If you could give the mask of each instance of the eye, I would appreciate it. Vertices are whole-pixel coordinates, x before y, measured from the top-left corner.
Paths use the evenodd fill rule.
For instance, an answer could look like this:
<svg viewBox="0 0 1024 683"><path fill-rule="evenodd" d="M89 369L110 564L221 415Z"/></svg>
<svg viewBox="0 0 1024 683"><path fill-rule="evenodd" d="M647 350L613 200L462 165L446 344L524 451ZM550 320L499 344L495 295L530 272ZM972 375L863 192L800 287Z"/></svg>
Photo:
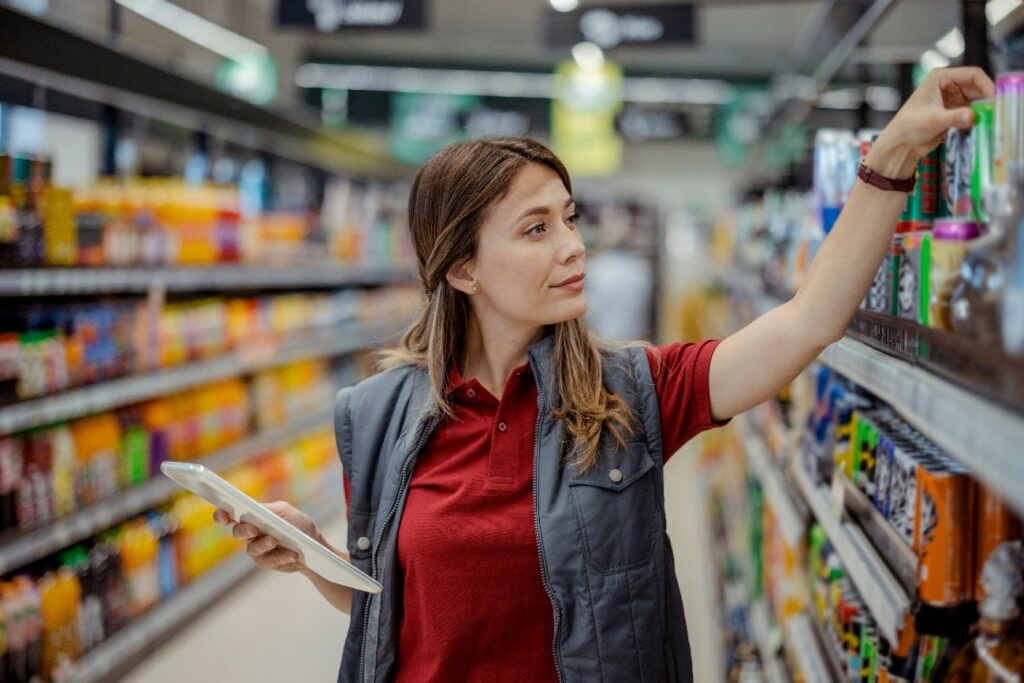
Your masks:
<svg viewBox="0 0 1024 683"><path fill-rule="evenodd" d="M566 225L570 226L575 227L580 216L579 213L574 213L565 220Z"/></svg>
<svg viewBox="0 0 1024 683"><path fill-rule="evenodd" d="M524 234L527 236L533 237L541 235L546 229L545 223L539 223L532 226L526 230Z"/></svg>

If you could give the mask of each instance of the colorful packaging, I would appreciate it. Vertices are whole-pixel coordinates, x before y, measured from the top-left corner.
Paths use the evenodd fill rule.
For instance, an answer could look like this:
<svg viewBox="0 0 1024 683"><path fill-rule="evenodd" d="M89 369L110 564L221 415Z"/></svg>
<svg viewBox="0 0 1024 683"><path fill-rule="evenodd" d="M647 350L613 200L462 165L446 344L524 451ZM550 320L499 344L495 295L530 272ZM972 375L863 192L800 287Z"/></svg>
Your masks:
<svg viewBox="0 0 1024 683"><path fill-rule="evenodd" d="M971 185L970 190L972 206L971 219L984 224L988 219L984 206L985 196L993 181L993 167L995 151L994 102L990 100L977 100L971 105L975 115L975 122L973 133L975 157L972 164Z"/></svg>
<svg viewBox="0 0 1024 683"><path fill-rule="evenodd" d="M902 234L901 253L899 271L898 316L927 326L929 320L932 233L927 231Z"/></svg>
<svg viewBox="0 0 1024 683"><path fill-rule="evenodd" d="M1010 165L1024 161L1024 72L1007 72L999 75L996 80L995 119L995 132L996 154L994 162L993 178L996 185L1005 185L1010 182Z"/></svg>
<svg viewBox="0 0 1024 683"><path fill-rule="evenodd" d="M981 226L975 223L953 219L936 220L932 234L931 257L931 268L929 292L930 296L928 322L930 326L948 331L953 331L950 307L950 300L959 277L961 268L969 242L979 237L981 233Z"/></svg>
<svg viewBox="0 0 1024 683"><path fill-rule="evenodd" d="M937 215L939 199L939 185L940 163L938 150L934 150L921 159L918 166L918 179L913 193L908 196L906 204L900 220L916 222L919 228L930 225Z"/></svg>
<svg viewBox="0 0 1024 683"><path fill-rule="evenodd" d="M974 543L969 539L974 527L974 487L970 476L964 471L926 461L917 470L917 522L913 546L919 557L919 598L930 606L953 607L970 601L973 595Z"/></svg>

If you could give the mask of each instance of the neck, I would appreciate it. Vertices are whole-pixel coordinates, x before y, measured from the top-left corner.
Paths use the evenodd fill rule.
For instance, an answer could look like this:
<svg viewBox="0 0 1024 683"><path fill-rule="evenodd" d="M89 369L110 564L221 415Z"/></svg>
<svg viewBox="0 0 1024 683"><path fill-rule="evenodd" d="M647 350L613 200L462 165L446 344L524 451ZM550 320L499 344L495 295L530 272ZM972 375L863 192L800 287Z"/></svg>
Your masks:
<svg viewBox="0 0 1024 683"><path fill-rule="evenodd" d="M502 320L496 320L474 314L471 318L466 341L466 350L462 372L464 380L476 379L493 395L500 398L508 378L515 368L527 362L529 346L543 338L545 330L543 326L517 326Z"/></svg>

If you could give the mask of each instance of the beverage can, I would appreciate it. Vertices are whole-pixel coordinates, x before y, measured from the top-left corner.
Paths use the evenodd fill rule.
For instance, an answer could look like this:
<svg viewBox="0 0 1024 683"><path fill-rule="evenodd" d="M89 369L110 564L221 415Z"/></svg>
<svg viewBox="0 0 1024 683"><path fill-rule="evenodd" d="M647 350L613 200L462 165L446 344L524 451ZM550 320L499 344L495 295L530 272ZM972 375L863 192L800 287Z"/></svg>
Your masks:
<svg viewBox="0 0 1024 683"><path fill-rule="evenodd" d="M973 129L974 147L974 159L972 165L970 193L973 209L971 216L974 220L986 223L988 219L984 207L985 194L993 181L994 141L994 103L991 99L974 101L971 105L975 115L975 124Z"/></svg>
<svg viewBox="0 0 1024 683"><path fill-rule="evenodd" d="M969 242L980 236L982 227L977 223L959 219L942 219L935 222L932 234L929 314L928 319L929 326L949 331L953 330L950 312L950 298L957 282Z"/></svg>
<svg viewBox="0 0 1024 683"><path fill-rule="evenodd" d="M897 302L899 316L926 325L929 321L931 257L932 236L929 231L920 231L902 235Z"/></svg>
<svg viewBox="0 0 1024 683"><path fill-rule="evenodd" d="M914 547L919 557L919 597L922 602L935 606L952 607L970 601L973 596L973 564L974 546L969 537L974 527L974 486L971 478L964 470L953 470L932 461L917 467L917 522L915 530Z"/></svg>
<svg viewBox="0 0 1024 683"><path fill-rule="evenodd" d="M906 204L900 220L905 221L914 221L923 225L930 225L935 218L938 208L940 164L938 150L933 150L923 157L918 164L918 176L914 191L907 198Z"/></svg>
<svg viewBox="0 0 1024 683"><path fill-rule="evenodd" d="M1009 72L998 75L996 82L995 119L995 133L996 153L993 168L993 182L997 185L1007 185L1010 180L1010 168L1012 164L1024 161L1024 72Z"/></svg>
<svg viewBox="0 0 1024 683"><path fill-rule="evenodd" d="M952 127L947 133L943 146L944 150L942 162L942 190L941 195L946 211L939 216L970 217L972 209L971 181L974 158L974 141L973 130L962 130Z"/></svg>

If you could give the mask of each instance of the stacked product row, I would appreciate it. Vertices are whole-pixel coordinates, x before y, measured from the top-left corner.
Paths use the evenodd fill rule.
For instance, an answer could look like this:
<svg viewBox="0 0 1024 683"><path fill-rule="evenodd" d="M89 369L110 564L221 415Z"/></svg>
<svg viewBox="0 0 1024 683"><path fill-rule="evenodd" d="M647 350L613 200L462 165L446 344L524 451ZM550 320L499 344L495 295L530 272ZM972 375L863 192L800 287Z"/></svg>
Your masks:
<svg viewBox="0 0 1024 683"><path fill-rule="evenodd" d="M309 360L255 374L249 381L239 378L217 382L109 412L97 414L19 434L0 436L0 532L10 529L29 530L71 514L157 476L161 462L196 460L257 433L321 412L331 402L337 387L345 385L354 373L351 365L344 365L333 371L328 360Z"/></svg>
<svg viewBox="0 0 1024 683"><path fill-rule="evenodd" d="M266 177L255 185L242 181L237 185L196 185L179 178L146 179L124 182L104 181L94 186L72 190L51 186L51 164L47 160L0 154L0 267L81 266L174 266L228 263L287 265L334 262L380 265L411 264L412 252L404 217L405 184L364 183L338 178L327 184L321 206L293 207L282 196L273 201Z"/></svg>
<svg viewBox="0 0 1024 683"><path fill-rule="evenodd" d="M172 599L178 590L204 575L243 546L212 520L213 507L196 496L186 494L144 515L112 527L87 542L75 545L0 582L0 669L2 680L16 683L74 681L76 661L161 602ZM334 439L330 429L312 432L283 449L260 454L223 474L227 480L257 500L283 499L308 504L328 472L336 467Z"/></svg>
<svg viewBox="0 0 1024 683"><path fill-rule="evenodd" d="M420 300L414 288L396 287L377 290L345 290L330 294L303 293L253 297L204 298L155 305L146 299L133 298L71 303L16 302L5 306L0 316L0 405L60 392L70 388L125 375L168 368L183 363L213 358L234 351L246 352L268 344L279 344L311 333L335 330L344 323L409 318Z"/></svg>

